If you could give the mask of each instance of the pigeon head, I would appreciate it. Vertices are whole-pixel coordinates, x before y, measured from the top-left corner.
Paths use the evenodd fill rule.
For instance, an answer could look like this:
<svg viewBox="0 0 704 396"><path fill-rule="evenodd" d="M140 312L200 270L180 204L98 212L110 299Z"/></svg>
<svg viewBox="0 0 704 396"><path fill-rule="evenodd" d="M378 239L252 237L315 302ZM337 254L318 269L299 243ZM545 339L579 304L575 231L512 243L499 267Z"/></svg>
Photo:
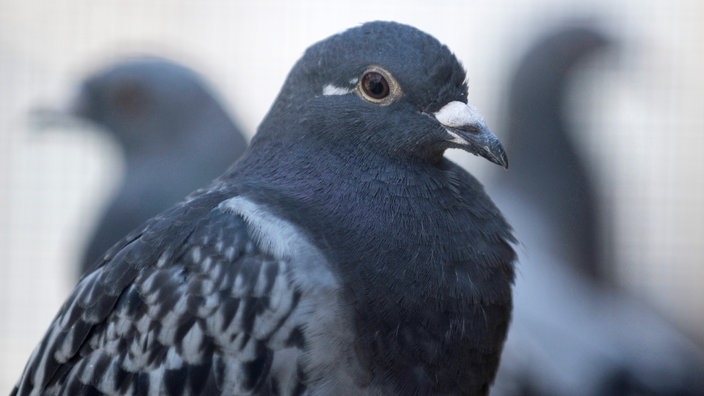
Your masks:
<svg viewBox="0 0 704 396"><path fill-rule="evenodd" d="M105 127L118 141L128 153L136 151L166 150L184 140L189 140L200 119L207 117L213 125L210 130L221 128L219 124L229 123L227 115L214 98L199 75L187 68L170 61L156 57L138 57L123 61L97 72L83 82L72 110L74 114ZM233 125L228 125L229 130L235 129ZM213 133L208 130L201 133Z"/></svg>
<svg viewBox="0 0 704 396"><path fill-rule="evenodd" d="M447 148L460 148L505 167L509 165L502 145L487 127L482 116L469 102L465 70L448 48L431 36L412 27L392 22L371 22L333 36L310 47L292 70L281 92L254 142L279 138L267 132L281 129L267 125L272 122L304 123L308 128L299 128L309 134L315 131L316 136L305 136L306 141L324 142L324 148L337 147L352 148L402 160L410 159L429 162L438 162Z"/></svg>

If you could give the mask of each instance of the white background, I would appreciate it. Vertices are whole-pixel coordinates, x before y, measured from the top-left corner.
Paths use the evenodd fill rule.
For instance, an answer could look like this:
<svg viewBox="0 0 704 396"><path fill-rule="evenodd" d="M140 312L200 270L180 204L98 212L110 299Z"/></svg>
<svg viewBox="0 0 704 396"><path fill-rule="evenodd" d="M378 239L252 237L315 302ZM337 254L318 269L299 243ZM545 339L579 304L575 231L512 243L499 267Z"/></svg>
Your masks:
<svg viewBox="0 0 704 396"><path fill-rule="evenodd" d="M121 165L116 149L105 136L67 126L39 132L29 112L34 108L65 106L82 75L108 62L133 53L156 53L184 62L206 76L250 135L270 105L288 71L307 46L331 34L369 20L382 19L409 23L430 33L451 47L469 70L470 98L497 132L501 132L504 87L515 62L538 33L569 19L594 19L619 41L618 54L594 61L572 88L572 121L593 166L598 169L601 193L611 210L618 266L614 270L621 283L653 304L699 340L704 342L704 242L704 163L699 154L704 146L704 42L704 3L697 1L666 1L648 0L561 2L556 0L486 1L326 1L294 2L75 0L0 0L0 393L10 391L30 353L73 285L76 263L89 230L120 175ZM475 157L452 152L451 156L481 176L488 165Z"/></svg>

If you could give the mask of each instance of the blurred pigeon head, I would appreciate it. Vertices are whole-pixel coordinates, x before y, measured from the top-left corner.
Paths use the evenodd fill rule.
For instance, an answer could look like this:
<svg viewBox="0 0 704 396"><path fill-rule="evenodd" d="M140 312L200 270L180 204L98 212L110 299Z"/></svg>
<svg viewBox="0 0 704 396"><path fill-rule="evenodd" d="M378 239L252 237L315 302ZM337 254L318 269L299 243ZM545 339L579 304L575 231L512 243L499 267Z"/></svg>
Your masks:
<svg viewBox="0 0 704 396"><path fill-rule="evenodd" d="M125 157L125 170L122 183L99 223L85 253L83 271L90 267L108 247L144 221L172 205L194 190L206 186L210 181L224 172L245 150L247 143L242 133L203 78L189 68L165 59L154 57L138 57L120 61L96 72L84 80L79 87L78 95L72 106L72 113L99 126L113 137L121 147Z"/></svg>
<svg viewBox="0 0 704 396"><path fill-rule="evenodd" d="M81 85L78 96L72 107L74 114L103 126L114 136L128 153L139 151L165 150L178 147L186 148L214 138L230 138L230 145L235 155L240 155L246 145L244 139L235 126L215 94L201 77L191 69L166 59L151 56L130 58L116 63L101 70L86 79Z"/></svg>

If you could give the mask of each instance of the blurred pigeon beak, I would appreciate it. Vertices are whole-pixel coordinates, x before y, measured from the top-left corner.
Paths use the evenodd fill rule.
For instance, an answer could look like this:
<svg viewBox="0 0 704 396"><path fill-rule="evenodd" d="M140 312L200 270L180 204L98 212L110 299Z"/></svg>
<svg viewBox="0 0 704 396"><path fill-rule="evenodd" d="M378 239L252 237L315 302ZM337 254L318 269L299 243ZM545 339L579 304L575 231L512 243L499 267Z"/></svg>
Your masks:
<svg viewBox="0 0 704 396"><path fill-rule="evenodd" d="M79 91L73 93L73 97L71 99L67 108L67 113L73 116L81 118L88 118L90 114L91 104L89 99L91 96L85 92L86 88L82 86Z"/></svg>
<svg viewBox="0 0 704 396"><path fill-rule="evenodd" d="M481 114L472 106L459 101L452 101L433 114L437 121L441 123L450 136L449 141L458 144L460 148L483 157L496 164L508 169L508 160L505 152L499 140L487 127Z"/></svg>
<svg viewBox="0 0 704 396"><path fill-rule="evenodd" d="M89 103L86 103L85 95L81 95L75 92L68 105L58 106L40 106L32 108L29 113L29 120L33 129L41 132L57 128L68 127L72 128L84 126L93 124L88 119Z"/></svg>

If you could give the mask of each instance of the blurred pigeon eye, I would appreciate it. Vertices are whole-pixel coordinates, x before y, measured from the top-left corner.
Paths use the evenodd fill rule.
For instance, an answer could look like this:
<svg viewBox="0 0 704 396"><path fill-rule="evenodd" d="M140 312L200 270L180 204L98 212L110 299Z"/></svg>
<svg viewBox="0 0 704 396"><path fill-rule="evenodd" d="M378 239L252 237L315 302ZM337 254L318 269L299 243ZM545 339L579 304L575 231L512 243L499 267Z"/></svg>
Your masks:
<svg viewBox="0 0 704 396"><path fill-rule="evenodd" d="M115 117L120 117L126 120L133 121L137 121L147 113L147 107L149 103L148 93L144 90L144 85L136 81L128 80L124 80L121 84L110 91L111 101L109 109Z"/></svg>
<svg viewBox="0 0 704 396"><path fill-rule="evenodd" d="M363 75L358 84L358 92L364 99L372 103L384 105L389 104L399 97L401 93L399 85L391 75L384 69L375 66L367 70Z"/></svg>

